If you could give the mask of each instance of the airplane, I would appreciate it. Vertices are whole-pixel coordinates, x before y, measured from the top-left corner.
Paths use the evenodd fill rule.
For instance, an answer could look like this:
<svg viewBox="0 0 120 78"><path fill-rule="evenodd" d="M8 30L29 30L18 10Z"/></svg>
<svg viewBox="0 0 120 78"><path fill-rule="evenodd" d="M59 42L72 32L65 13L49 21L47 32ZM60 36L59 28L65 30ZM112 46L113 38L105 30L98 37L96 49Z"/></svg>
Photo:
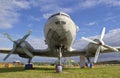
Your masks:
<svg viewBox="0 0 120 78"><path fill-rule="evenodd" d="M18 54L20 57L25 58L29 58L27 66L28 65L30 64L33 57L36 56L54 57L58 58L58 64L56 65L56 69L58 69L58 72L61 72L62 66L61 58L63 57L80 56L80 68L83 68L85 65L86 64L85 59L87 59L87 63L92 65L92 63L90 59L92 57L94 57L94 63L96 63L98 59L98 57L100 53L113 52L119 52L120 50L120 46L116 47L113 47L105 44L103 40L105 33L106 28L104 27L101 34L100 38L92 40L84 37L81 38L83 39L90 42L84 49L73 49L72 46L74 42L76 35L78 31L78 27L77 26L69 15L63 12L58 12L60 13L56 13L50 16L47 21L44 28L45 44L49 47L43 50L38 49L34 49L26 40L28 37L32 32L32 30L30 30L27 34L23 36L24 37L15 41L8 33L4 33L4 34L8 39L14 43L12 49L0 49L0 53L8 53L3 60L5 61L11 54Z"/></svg>

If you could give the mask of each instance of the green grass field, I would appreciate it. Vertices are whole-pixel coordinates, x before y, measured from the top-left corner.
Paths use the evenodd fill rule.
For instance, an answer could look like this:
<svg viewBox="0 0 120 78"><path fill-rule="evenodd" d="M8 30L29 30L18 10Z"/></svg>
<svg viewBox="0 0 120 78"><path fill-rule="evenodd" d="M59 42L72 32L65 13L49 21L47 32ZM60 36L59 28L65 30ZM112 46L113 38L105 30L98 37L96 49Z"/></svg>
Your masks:
<svg viewBox="0 0 120 78"><path fill-rule="evenodd" d="M84 68L86 69L79 69L78 67L74 68L65 68L64 67L63 72L59 73L56 73L54 69L54 67L50 66L35 67L35 69L29 70L25 70L25 69L21 67L7 68L0 68L0 78L120 78L120 66L118 65L98 65L100 66L96 66L92 69Z"/></svg>

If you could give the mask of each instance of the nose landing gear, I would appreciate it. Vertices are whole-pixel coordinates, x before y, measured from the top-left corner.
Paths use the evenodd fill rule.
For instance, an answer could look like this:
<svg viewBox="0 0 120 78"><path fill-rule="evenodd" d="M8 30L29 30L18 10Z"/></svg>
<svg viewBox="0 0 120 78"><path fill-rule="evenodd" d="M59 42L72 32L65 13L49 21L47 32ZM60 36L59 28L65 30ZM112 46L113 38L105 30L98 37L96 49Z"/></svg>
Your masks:
<svg viewBox="0 0 120 78"><path fill-rule="evenodd" d="M60 47L57 49L58 57L58 64L56 64L55 69L57 73L63 72L62 71L62 64L61 60L62 56L62 47Z"/></svg>

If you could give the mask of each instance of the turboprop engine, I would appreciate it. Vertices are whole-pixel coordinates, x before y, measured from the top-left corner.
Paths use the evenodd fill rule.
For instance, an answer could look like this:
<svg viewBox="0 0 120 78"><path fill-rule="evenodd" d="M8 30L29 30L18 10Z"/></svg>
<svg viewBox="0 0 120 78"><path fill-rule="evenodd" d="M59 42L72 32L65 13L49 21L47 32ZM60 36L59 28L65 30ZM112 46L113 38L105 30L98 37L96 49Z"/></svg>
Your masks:
<svg viewBox="0 0 120 78"><path fill-rule="evenodd" d="M4 33L5 37L6 35L8 39L14 43L13 45L13 49L9 52L7 56L4 56L6 57L2 60L6 60L10 55L14 53L19 55L20 57L27 58L32 58L33 57L32 50L33 52L33 47L26 41L25 41L27 37L31 34L32 30L31 30L25 35L24 36L24 37L15 41L16 40L12 40L14 39L9 35L10 34Z"/></svg>
<svg viewBox="0 0 120 78"><path fill-rule="evenodd" d="M90 42L87 47L86 50L86 56L89 57L93 57L94 55L94 63L96 63L98 59L98 57L101 51L105 49L103 48L107 48L111 50L112 51L118 52L118 49L117 49L105 44L103 40L105 33L105 27L104 27L101 34L100 38L98 39L93 40L83 37L81 38L83 39L89 42Z"/></svg>

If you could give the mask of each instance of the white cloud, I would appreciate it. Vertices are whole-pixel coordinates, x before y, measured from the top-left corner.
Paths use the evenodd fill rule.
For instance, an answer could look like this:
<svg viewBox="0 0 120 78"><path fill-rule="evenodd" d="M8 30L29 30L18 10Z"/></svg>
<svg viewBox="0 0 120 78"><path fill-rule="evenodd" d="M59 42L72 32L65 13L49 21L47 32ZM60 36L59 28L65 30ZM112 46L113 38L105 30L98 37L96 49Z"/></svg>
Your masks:
<svg viewBox="0 0 120 78"><path fill-rule="evenodd" d="M18 19L19 14L14 11L11 7L11 5L6 4L8 3L2 3L4 4L0 3L0 10L1 8L0 13L0 28L3 29L7 28L11 28L13 23L17 22L18 21L17 17ZM7 5L9 6L4 6Z"/></svg>
<svg viewBox="0 0 120 78"><path fill-rule="evenodd" d="M36 7L40 9L40 10L43 14L43 18L47 18L52 14L56 12L57 12L61 11L66 12L68 13L72 11L72 10L71 8L67 8L60 6L58 1L54 0L49 1L45 0L44 1L42 0L36 0L38 1L30 0L31 1L23 0L6 0L8 1L4 0L0 0L0 10L1 8L0 13L0 28L3 29L12 28L14 24L18 22L19 20L19 16L21 15L18 11L22 9L30 9L34 7L36 8ZM34 17L33 18L34 20L39 21L39 19Z"/></svg>
<svg viewBox="0 0 120 78"><path fill-rule="evenodd" d="M113 7L120 6L120 1L118 0L87 0L79 1L75 1L76 3L76 5L67 5L64 7L60 5L62 3L55 1L57 0L48 1L47 0L43 1L35 2L33 3L40 7L40 11L43 12L44 12L43 17L46 18L47 18L52 14L56 12L62 11L67 13L71 13L77 11L75 10L80 10L92 8L98 6L104 5L105 6ZM67 4L68 2L69 1L65 1L64 4Z"/></svg>
<svg viewBox="0 0 120 78"><path fill-rule="evenodd" d="M54 13L45 13L44 15L43 13L43 18L47 19Z"/></svg>
<svg viewBox="0 0 120 78"><path fill-rule="evenodd" d="M101 6L112 7L120 7L120 0L85 0L76 2L77 4L76 5L71 7L71 9L75 9L71 12L75 12L77 10L81 10L86 9L93 8L97 6Z"/></svg>
<svg viewBox="0 0 120 78"><path fill-rule="evenodd" d="M119 19L120 16L118 15L116 16L109 16L104 19L105 22L112 22L116 24L118 24L118 20L116 19Z"/></svg>
<svg viewBox="0 0 120 78"><path fill-rule="evenodd" d="M43 18L45 18L45 19L49 17L51 14L62 11L63 12L69 13L72 12L72 8L64 6L60 5L62 4L65 4L69 2L67 1L68 2L64 1L65 3L60 2L62 1L50 0L52 1L44 0L39 0L37 1L32 1L30 2L33 7L38 7L43 14Z"/></svg>
<svg viewBox="0 0 120 78"><path fill-rule="evenodd" d="M30 9L32 8L33 10L33 6L35 9L36 7L40 9L41 13L43 13L43 18L47 18L52 14L56 12L62 11L68 13L76 12L76 10L88 9L91 8L101 5L113 7L120 6L120 1L118 0L87 0L79 1L75 1L76 3L76 4L71 5L69 4L68 6L69 1L63 1L62 2L54 0L49 1L47 0L35 0L37 1L31 0L0 0L0 29L5 29L12 28L14 24L18 22L19 20L19 16L21 15L18 11L22 9ZM39 21L39 19L37 18L33 18L37 21ZM70 1L71 2L75 2L73 1L75 0ZM90 25L93 24L92 22Z"/></svg>
<svg viewBox="0 0 120 78"><path fill-rule="evenodd" d="M77 9L80 8L81 9L85 9L90 8L96 6L98 2L96 1L98 0L86 0L84 1L79 3L79 5Z"/></svg>
<svg viewBox="0 0 120 78"><path fill-rule="evenodd" d="M109 31L110 32L105 35L105 39L104 39L107 44L114 46L120 46L120 28L116 29Z"/></svg>
<svg viewBox="0 0 120 78"><path fill-rule="evenodd" d="M116 18L118 17L116 16L110 16L106 18L105 21L110 21L115 19Z"/></svg>
<svg viewBox="0 0 120 78"><path fill-rule="evenodd" d="M27 9L29 7L29 3L27 1L23 1L23 0L22 1L18 0L0 0L0 29L6 29L14 27L13 26L13 24L17 23L19 19L17 18L21 15L17 12L19 9Z"/></svg>
<svg viewBox="0 0 120 78"><path fill-rule="evenodd" d="M13 43L9 40L2 34L0 34L0 48L12 48L13 47Z"/></svg>
<svg viewBox="0 0 120 78"><path fill-rule="evenodd" d="M25 40L27 41L34 47L32 48L39 49L46 49L47 48L47 44L46 46L44 39L45 40L44 38L40 38L35 36L32 36L32 35ZM12 48L13 46L13 42L12 42L6 37L2 34L0 34L0 48ZM13 39L16 40L20 39L21 38L20 35L14 35ZM11 37L12 37L12 36L11 35Z"/></svg>
<svg viewBox="0 0 120 78"><path fill-rule="evenodd" d="M30 8L30 3L26 0L12 0L13 5L21 9L21 8L24 9Z"/></svg>
<svg viewBox="0 0 120 78"><path fill-rule="evenodd" d="M31 23L26 26L30 28L33 26L33 25Z"/></svg>
<svg viewBox="0 0 120 78"><path fill-rule="evenodd" d="M90 22L87 24L85 24L89 26L93 26L97 25L97 22Z"/></svg>
<svg viewBox="0 0 120 78"><path fill-rule="evenodd" d="M99 3L102 3L111 7L114 6L120 6L120 0L99 0Z"/></svg>
<svg viewBox="0 0 120 78"><path fill-rule="evenodd" d="M49 17L53 14L57 12L63 12L68 13L72 12L72 9L70 8L65 8L58 6L57 5L53 7L49 7L49 6L48 4L47 9L43 8L41 9L43 9L47 12L43 14L43 18L47 19ZM54 9L51 9L52 8Z"/></svg>
<svg viewBox="0 0 120 78"><path fill-rule="evenodd" d="M81 10L86 9L93 8L97 6L101 6L112 7L119 7L120 5L120 0L84 0L82 1L78 1L78 5L77 3L76 5L71 7L73 9L75 10L73 11L77 10Z"/></svg>
<svg viewBox="0 0 120 78"><path fill-rule="evenodd" d="M49 6L49 11L43 14L43 18L47 19L49 17L53 14L59 12L63 12L68 13L72 12L72 9L71 8L67 8L57 7L55 7L52 11Z"/></svg>
<svg viewBox="0 0 120 78"><path fill-rule="evenodd" d="M29 16L29 20L40 22L40 18L39 17Z"/></svg>
<svg viewBox="0 0 120 78"><path fill-rule="evenodd" d="M44 38L39 38L34 36L30 36L28 39L28 42L34 47L32 48L39 49L46 49L47 48L47 44L46 46L44 39L45 40Z"/></svg>

